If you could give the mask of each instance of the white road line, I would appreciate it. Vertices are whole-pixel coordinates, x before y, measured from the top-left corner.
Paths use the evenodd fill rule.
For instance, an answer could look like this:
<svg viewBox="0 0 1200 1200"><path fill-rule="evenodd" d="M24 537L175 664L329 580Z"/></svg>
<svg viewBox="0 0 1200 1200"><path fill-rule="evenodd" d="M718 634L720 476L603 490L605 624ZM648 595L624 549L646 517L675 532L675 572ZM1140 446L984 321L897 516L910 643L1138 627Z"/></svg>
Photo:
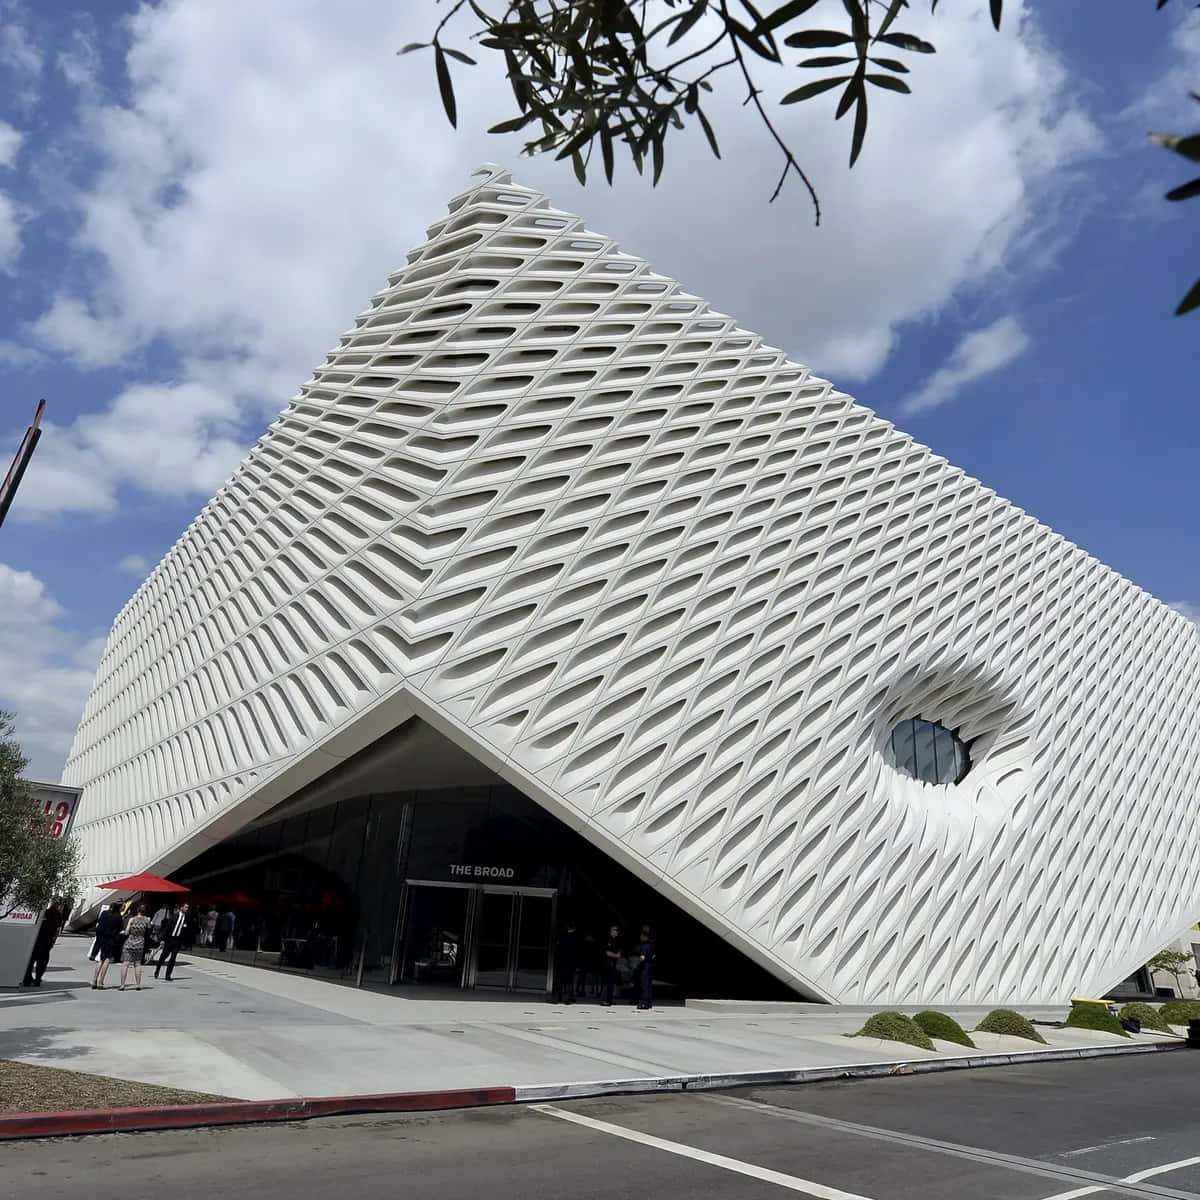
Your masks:
<svg viewBox="0 0 1200 1200"><path fill-rule="evenodd" d="M1058 1157L1067 1158L1096 1152L1117 1146L1148 1142L1156 1140L1154 1136L1145 1136L1118 1140L1106 1143L1085 1147L1063 1153Z"/></svg>
<svg viewBox="0 0 1200 1200"><path fill-rule="evenodd" d="M871 1198L830 1187L743 1161L651 1135L548 1105L530 1105L532 1110L591 1129L777 1185L783 1188L822 1200L871 1200Z"/></svg>
<svg viewBox="0 0 1200 1200"><path fill-rule="evenodd" d="M1199 1156L1145 1169L1121 1178L1121 1182L1133 1183L1138 1182L1179 1169L1200 1164ZM1111 1189L1101 1186L1090 1186L1045 1197L1044 1200L1072 1200L1106 1191Z"/></svg>

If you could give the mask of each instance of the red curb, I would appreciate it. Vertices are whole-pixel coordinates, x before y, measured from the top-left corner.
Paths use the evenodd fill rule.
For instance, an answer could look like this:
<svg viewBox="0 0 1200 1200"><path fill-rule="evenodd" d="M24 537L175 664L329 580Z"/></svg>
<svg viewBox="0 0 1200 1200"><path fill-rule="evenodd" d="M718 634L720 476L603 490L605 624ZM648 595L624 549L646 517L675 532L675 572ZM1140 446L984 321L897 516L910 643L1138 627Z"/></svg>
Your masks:
<svg viewBox="0 0 1200 1200"><path fill-rule="evenodd" d="M0 1141L24 1138L73 1136L126 1131L140 1131L304 1120L311 1118L371 1112L393 1112L431 1110L514 1103L517 1091L512 1087L486 1088L337 1097L302 1098L268 1101L238 1101L204 1104L80 1111L0 1115Z"/></svg>

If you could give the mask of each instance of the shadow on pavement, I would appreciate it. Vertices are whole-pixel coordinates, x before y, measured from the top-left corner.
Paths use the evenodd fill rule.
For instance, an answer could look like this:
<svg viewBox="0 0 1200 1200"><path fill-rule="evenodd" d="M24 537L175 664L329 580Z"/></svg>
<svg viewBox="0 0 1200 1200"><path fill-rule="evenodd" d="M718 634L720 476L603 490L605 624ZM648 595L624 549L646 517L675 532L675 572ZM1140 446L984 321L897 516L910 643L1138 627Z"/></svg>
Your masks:
<svg viewBox="0 0 1200 1200"><path fill-rule="evenodd" d="M92 1052L88 1046L66 1046L58 1044L66 1035L62 1029L33 1027L14 1031L0 1031L0 1058L9 1058L19 1055L25 1058L34 1057L40 1060L65 1062L86 1057Z"/></svg>

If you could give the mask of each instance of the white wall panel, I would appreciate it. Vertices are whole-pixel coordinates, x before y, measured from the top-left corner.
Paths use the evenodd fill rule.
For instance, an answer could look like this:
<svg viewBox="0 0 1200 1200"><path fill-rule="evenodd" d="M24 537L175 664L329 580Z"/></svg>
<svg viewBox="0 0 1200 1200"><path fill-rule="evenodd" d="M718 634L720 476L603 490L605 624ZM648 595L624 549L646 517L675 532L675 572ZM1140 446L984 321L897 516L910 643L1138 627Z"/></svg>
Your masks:
<svg viewBox="0 0 1200 1200"><path fill-rule="evenodd" d="M414 712L424 717L795 987L840 1002L1052 1001L1110 986L1193 921L1200 906L1200 840L1192 810L1200 774L1200 632L1189 622L545 199L490 167L439 221L117 617L63 779L85 788L79 823L92 882L133 869L173 869ZM941 722L969 742L973 768L957 785L923 785L895 767L888 734L906 716Z"/></svg>

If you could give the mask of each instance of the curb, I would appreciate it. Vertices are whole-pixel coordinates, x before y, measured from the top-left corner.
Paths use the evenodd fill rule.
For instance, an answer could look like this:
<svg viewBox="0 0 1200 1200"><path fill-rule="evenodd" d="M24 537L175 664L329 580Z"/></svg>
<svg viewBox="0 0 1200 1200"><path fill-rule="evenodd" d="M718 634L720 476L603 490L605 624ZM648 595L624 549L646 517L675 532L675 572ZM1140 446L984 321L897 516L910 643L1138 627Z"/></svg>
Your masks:
<svg viewBox="0 0 1200 1200"><path fill-rule="evenodd" d="M299 1121L319 1117L373 1113L424 1111L514 1103L517 1090L510 1086L473 1089L262 1101L234 1101L204 1104L80 1111L0 1115L0 1141L35 1138Z"/></svg>
<svg viewBox="0 0 1200 1200"><path fill-rule="evenodd" d="M606 1095L704 1091L741 1087L815 1083L831 1081L925 1074L955 1070L1020 1065L1028 1063L1076 1060L1181 1050L1187 1045L1181 1040L1133 1045L1071 1048L989 1055L967 1055L942 1059L858 1064L816 1068L780 1069L716 1074L697 1074L669 1077L598 1081L553 1085L518 1085L515 1089L517 1103L586 1098Z"/></svg>
<svg viewBox="0 0 1200 1200"><path fill-rule="evenodd" d="M934 1073L943 1071L1142 1054L1185 1049L1183 1039L1130 1046L1103 1046L955 1057L942 1059L859 1064L827 1067L588 1081L563 1084L525 1085L434 1091L256 1101L233 1101L205 1104L81 1111L0 1115L0 1141L113 1133L293 1122L315 1118L373 1113L429 1111L617 1095L707 1091L738 1087L796 1084Z"/></svg>

